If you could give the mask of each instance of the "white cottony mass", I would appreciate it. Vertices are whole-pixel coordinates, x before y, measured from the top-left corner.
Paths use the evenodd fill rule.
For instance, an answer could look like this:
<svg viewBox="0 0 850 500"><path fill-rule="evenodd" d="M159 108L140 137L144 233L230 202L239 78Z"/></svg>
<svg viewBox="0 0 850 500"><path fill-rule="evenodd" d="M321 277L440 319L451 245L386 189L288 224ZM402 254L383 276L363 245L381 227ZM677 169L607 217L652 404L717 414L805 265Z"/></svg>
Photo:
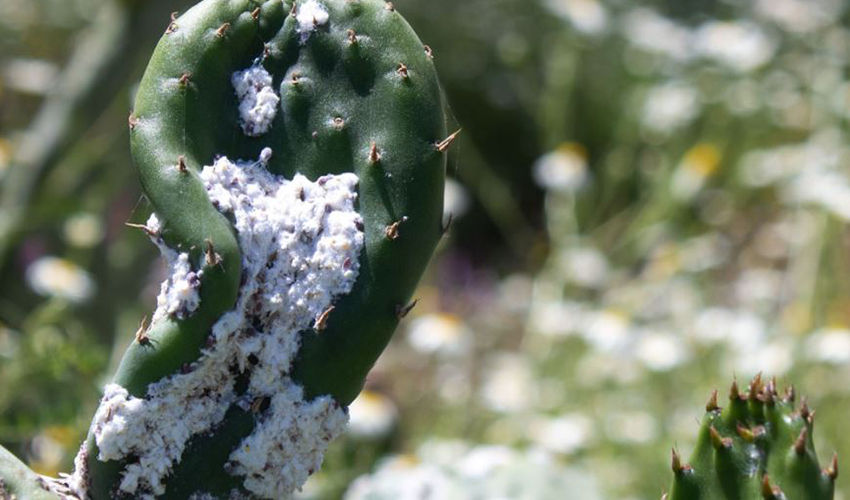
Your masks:
<svg viewBox="0 0 850 500"><path fill-rule="evenodd" d="M119 490L136 498L152 498L165 492L165 480L180 460L190 438L213 429L233 405L261 413L255 431L234 449L225 468L232 474L244 477L243 487L259 498L288 499L320 465L329 443L341 433L348 419L347 411L328 396L305 401L301 387L289 378L290 368L300 346L299 333L310 328L331 306L336 298L349 293L359 273L359 257L364 241L362 217L355 211L358 177L351 173L323 176L314 182L298 174L291 181L270 173L265 167L272 154L268 147L257 162L233 162L222 156L199 174L214 206L234 219L242 254L243 281L236 307L222 316L212 328L211 337L200 358L185 369L150 385L144 398L136 398L116 383L108 385L92 426L101 460L127 460ZM182 254L173 268L165 304L185 304ZM234 387L233 367L248 375L248 391L238 394ZM86 473L78 464L77 479Z"/></svg>

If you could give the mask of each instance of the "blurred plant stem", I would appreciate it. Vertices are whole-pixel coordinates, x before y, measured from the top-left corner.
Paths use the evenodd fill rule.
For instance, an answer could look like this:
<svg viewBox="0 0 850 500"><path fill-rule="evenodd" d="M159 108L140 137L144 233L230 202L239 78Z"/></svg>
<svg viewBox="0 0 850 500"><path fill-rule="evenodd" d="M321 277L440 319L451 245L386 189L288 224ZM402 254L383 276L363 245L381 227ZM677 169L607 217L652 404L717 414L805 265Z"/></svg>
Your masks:
<svg viewBox="0 0 850 500"><path fill-rule="evenodd" d="M31 206L40 186L69 150L77 144L94 122L102 115L122 89L135 79L140 65L140 55L149 53L168 22L170 11L189 4L188 0L153 0L148 2L107 0L98 11L87 28L58 79L54 89L47 97L15 150L10 169L0 184L0 277L8 272L11 251L27 231L27 221Z"/></svg>
<svg viewBox="0 0 850 500"><path fill-rule="evenodd" d="M529 245L534 241L532 228L521 209L519 203L510 188L498 174L492 170L487 162L474 147L469 147L464 150L464 163L456 172L457 177L472 189L492 222L496 225L502 237L516 257L523 259L529 255Z"/></svg>

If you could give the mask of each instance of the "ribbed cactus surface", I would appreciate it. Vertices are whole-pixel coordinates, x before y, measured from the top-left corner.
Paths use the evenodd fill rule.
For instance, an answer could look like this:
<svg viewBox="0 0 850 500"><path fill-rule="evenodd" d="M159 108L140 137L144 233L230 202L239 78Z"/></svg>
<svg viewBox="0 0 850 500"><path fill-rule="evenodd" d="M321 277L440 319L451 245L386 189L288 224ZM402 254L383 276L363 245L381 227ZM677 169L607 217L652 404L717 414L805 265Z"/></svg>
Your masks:
<svg viewBox="0 0 850 500"><path fill-rule="evenodd" d="M663 497L668 500L832 500L838 468L835 456L828 467L820 468L813 441L814 411L810 409L804 400L798 403L792 387L779 395L775 381L764 382L759 375L750 384L748 391L741 391L736 383L732 384L727 405L721 408L715 391L708 403L695 448L689 462L685 462L674 449L672 463L674 478L671 492Z"/></svg>

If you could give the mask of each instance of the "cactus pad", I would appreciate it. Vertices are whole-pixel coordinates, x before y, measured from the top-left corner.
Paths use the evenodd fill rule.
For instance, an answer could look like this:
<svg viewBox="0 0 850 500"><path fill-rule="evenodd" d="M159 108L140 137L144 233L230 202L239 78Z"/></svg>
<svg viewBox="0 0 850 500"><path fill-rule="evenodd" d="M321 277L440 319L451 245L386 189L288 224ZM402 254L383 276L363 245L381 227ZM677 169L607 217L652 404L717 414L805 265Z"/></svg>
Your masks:
<svg viewBox="0 0 850 500"><path fill-rule="evenodd" d="M798 407L793 388L789 388L783 395L778 394L775 381L763 382L760 375L751 382L747 392L741 392L735 382L731 387L728 406L721 409L718 404L716 390L709 401L696 446L689 463L685 463L674 449L672 463L674 479L671 491L663 500L832 500L837 473L837 460L834 456L829 467L822 469L818 462L812 438L814 414L804 400Z"/></svg>
<svg viewBox="0 0 850 500"><path fill-rule="evenodd" d="M142 80L129 122L134 160L154 214L143 228L161 249L171 267L150 326L142 323L101 403L72 478L78 495L94 498L287 497L321 464L322 454L347 420L345 408L361 389L365 377L409 307L411 295L442 233L442 199L447 138L441 93L429 51L390 3L379 0L206 0L169 23Z"/></svg>

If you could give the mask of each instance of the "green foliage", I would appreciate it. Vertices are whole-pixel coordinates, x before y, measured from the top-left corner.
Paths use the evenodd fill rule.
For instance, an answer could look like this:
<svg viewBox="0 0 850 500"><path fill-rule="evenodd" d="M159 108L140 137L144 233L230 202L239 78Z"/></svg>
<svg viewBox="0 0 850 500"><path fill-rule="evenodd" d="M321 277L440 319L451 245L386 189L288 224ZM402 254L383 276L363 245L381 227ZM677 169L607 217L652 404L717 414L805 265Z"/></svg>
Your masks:
<svg viewBox="0 0 850 500"><path fill-rule="evenodd" d="M730 390L728 407L720 409L715 391L706 407L706 413L690 463L684 464L674 449L672 464L674 480L668 500L782 500L787 499L832 500L837 473L837 461L835 456L829 468L821 469L815 451L813 437L814 413L804 400L800 406L796 406L794 388L789 388L781 397L777 392L775 380L763 384L760 374L751 382L748 393L741 393L734 381Z"/></svg>

